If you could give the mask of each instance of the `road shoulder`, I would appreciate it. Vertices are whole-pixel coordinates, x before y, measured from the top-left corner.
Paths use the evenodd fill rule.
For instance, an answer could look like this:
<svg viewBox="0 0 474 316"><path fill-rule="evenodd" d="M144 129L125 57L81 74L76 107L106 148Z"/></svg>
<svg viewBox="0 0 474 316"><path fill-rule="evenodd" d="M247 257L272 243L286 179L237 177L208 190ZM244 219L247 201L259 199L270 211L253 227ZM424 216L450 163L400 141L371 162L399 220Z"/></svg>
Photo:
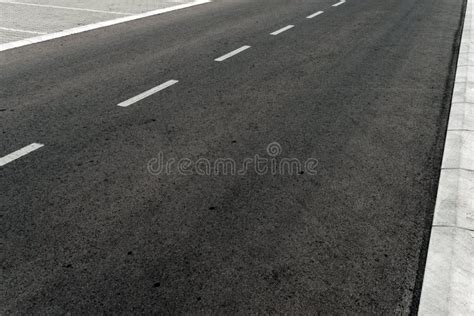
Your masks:
<svg viewBox="0 0 474 316"><path fill-rule="evenodd" d="M419 315L439 315L443 314L462 315L472 314L474 310L474 95L471 91L474 86L474 22L472 18L474 13L474 4L468 0L453 93L452 103L436 203L419 310Z"/></svg>

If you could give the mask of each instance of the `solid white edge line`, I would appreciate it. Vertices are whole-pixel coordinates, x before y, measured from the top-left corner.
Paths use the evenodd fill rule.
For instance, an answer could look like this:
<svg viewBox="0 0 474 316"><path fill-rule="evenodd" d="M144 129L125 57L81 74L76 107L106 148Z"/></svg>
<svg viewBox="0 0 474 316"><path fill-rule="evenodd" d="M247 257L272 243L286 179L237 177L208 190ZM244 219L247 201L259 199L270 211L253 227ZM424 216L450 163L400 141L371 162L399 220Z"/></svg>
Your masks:
<svg viewBox="0 0 474 316"><path fill-rule="evenodd" d="M144 18L190 7L210 3L212 0L196 0L191 3L183 4L161 9L151 11L140 14L129 16L83 26L49 34L39 36L27 39L3 44L0 44L0 52L24 46L42 42L67 36L101 28L122 23Z"/></svg>
<svg viewBox="0 0 474 316"><path fill-rule="evenodd" d="M119 107L127 107L144 99L171 86L179 82L178 80L170 80L162 84L144 92L136 96L129 99L118 104Z"/></svg>
<svg viewBox="0 0 474 316"><path fill-rule="evenodd" d="M345 3L346 1L345 0L341 0L341 1L332 5L334 7L336 7Z"/></svg>
<svg viewBox="0 0 474 316"><path fill-rule="evenodd" d="M26 155L44 146L45 145L37 143L33 143L20 149L1 158L0 159L0 167L4 166L9 163Z"/></svg>
<svg viewBox="0 0 474 316"><path fill-rule="evenodd" d="M474 30L472 19L474 8L474 2L468 0L464 20L464 26L461 40L448 124L435 207L418 311L418 315L426 316L437 315L473 315L474 311L474 161L474 131L473 108L474 98L471 91L474 83L474 65L469 61L474 59L474 51L469 50L472 45L471 35Z"/></svg>
<svg viewBox="0 0 474 316"><path fill-rule="evenodd" d="M238 54L252 47L250 46L247 45L243 46L222 56L218 58L214 59L216 60L214 61L221 62Z"/></svg>
<svg viewBox="0 0 474 316"><path fill-rule="evenodd" d="M48 33L45 32L34 31L18 29L12 28L0 27L0 30L4 30L14 32L26 33L35 34L39 35L37 34L43 35Z"/></svg>
<svg viewBox="0 0 474 316"><path fill-rule="evenodd" d="M289 25L287 26L282 28L271 33L269 34L275 36L284 32L295 27L295 25Z"/></svg>
<svg viewBox="0 0 474 316"><path fill-rule="evenodd" d="M5 4L22 5L27 6L40 7L58 9L66 10L81 11L91 12L98 13L102 13L120 15L131 15L134 13L128 13L113 11L108 11L84 8L70 7L51 5L38 4L32 3L28 3L12 1L0 1L0 4Z"/></svg>
<svg viewBox="0 0 474 316"><path fill-rule="evenodd" d="M324 13L324 11L319 11L306 17L307 19L311 19L315 17Z"/></svg>

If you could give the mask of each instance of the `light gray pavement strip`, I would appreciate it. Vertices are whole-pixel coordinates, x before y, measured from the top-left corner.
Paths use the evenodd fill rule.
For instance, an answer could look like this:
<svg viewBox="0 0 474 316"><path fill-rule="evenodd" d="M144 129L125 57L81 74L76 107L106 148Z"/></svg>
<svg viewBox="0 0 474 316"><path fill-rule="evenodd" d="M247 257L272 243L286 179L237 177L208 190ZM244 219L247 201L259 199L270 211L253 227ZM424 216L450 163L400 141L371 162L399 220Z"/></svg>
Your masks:
<svg viewBox="0 0 474 316"><path fill-rule="evenodd" d="M36 36L31 32L48 33L58 32L77 27L110 20L156 10L170 8L179 5L191 4L195 0L128 0L114 1L110 0L102 1L84 0L86 1L44 0L28 0L22 1L4 0L0 0L0 44L10 43L15 41L27 39Z"/></svg>
<svg viewBox="0 0 474 316"><path fill-rule="evenodd" d="M180 4L192 2L192 0L103 0L99 1L95 0L25 0L0 0L0 2L19 3L25 3L55 6L62 6L86 9L121 12L127 12L135 14L168 7Z"/></svg>
<svg viewBox="0 0 474 316"><path fill-rule="evenodd" d="M432 231L419 310L420 315L474 315L474 309L474 23L473 19L474 8L472 1L468 1L461 44L447 135L433 223Z"/></svg>

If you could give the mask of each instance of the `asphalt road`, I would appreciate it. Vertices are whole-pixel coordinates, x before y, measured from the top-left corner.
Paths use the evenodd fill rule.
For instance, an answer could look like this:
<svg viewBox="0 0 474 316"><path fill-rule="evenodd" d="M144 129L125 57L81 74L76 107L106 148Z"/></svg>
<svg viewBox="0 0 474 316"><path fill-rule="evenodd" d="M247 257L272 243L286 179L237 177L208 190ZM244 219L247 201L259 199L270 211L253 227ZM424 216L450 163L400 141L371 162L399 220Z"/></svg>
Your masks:
<svg viewBox="0 0 474 316"><path fill-rule="evenodd" d="M0 157L38 141L46 146L0 168L2 256L0 314L125 313L211 313L406 314L416 312L434 206L463 9L463 0L351 0L334 8L330 0L217 0L210 4L101 29L0 53ZM265 156L265 147L272 142L280 143L283 157L318 159L317 175L259 175L251 171L242 176L150 174L147 163L162 152L166 158L213 159L229 156L239 162L256 154ZM124 109L116 105L173 78L180 82ZM244 45L252 47L222 62L213 60ZM290 24L296 26L274 37L268 34ZM326 11L312 20L305 17L320 10Z"/></svg>

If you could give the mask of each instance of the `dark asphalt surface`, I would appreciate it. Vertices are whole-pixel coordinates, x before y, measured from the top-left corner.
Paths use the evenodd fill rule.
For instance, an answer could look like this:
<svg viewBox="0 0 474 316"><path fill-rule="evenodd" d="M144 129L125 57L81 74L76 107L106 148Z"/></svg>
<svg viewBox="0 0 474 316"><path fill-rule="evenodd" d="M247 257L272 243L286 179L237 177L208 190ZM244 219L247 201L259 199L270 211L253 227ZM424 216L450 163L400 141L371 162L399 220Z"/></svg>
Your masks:
<svg viewBox="0 0 474 316"><path fill-rule="evenodd" d="M0 314L180 313L403 314L416 313L437 186L463 7L463 0L351 0L336 8L328 0L217 0L209 4L0 53L0 157L36 141L46 147L0 168L2 256ZM282 157L318 158L318 175L258 175L252 171L244 176L150 175L146 163L161 152L168 158L232 158L239 161L257 154L264 156L267 144L276 141L282 145ZM172 78L181 82L126 109L115 105ZM214 59L245 44L253 48L219 64ZM289 24L297 26L275 38L267 34ZM310 21L304 17L321 9L326 13Z"/></svg>

